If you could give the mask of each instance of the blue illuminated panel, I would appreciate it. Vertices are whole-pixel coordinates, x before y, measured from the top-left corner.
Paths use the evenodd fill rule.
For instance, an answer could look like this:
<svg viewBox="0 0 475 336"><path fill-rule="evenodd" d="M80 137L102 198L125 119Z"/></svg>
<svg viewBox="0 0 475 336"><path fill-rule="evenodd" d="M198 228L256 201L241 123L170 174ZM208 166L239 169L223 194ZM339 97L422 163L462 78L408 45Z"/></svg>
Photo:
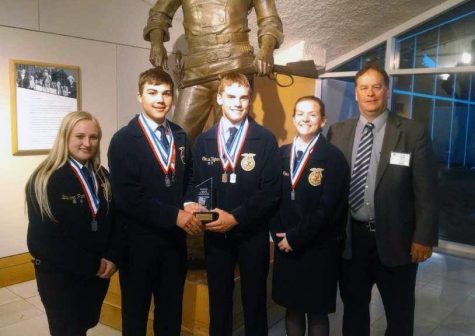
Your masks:
<svg viewBox="0 0 475 336"><path fill-rule="evenodd" d="M475 104L473 88L475 74L467 73L455 73L448 75L406 75L393 77L393 110L399 114L416 120L426 125L431 136L437 160L440 164L448 168L458 167L475 168L475 146L474 141L475 125L474 114Z"/></svg>
<svg viewBox="0 0 475 336"><path fill-rule="evenodd" d="M472 0L443 15L440 16L417 28L397 37L395 41L396 53L399 57L399 63L397 68L401 69L424 68L447 68L463 66L470 64L465 53L475 53L475 1ZM472 63L475 56L472 55Z"/></svg>

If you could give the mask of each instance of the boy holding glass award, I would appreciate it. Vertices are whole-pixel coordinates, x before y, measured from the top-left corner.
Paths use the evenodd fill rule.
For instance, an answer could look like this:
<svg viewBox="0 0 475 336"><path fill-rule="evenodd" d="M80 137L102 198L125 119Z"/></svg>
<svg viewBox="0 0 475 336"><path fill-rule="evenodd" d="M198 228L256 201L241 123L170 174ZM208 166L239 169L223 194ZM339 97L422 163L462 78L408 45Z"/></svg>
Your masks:
<svg viewBox="0 0 475 336"><path fill-rule="evenodd" d="M248 79L242 74L230 73L223 76L218 88L217 102L222 108L223 114L220 122L197 138L194 154L194 179L200 183L212 178L213 185L210 197L201 189L206 199L216 199L216 208L210 209L218 214L218 218L206 224L204 240L209 291L210 317L210 336L232 335L232 305L235 265L239 266L246 335L267 335L266 283L269 267L269 243L268 220L274 212L280 197L281 175L277 142L271 132L259 125L248 116L252 93Z"/></svg>
<svg viewBox="0 0 475 336"><path fill-rule="evenodd" d="M186 233L194 234L202 232L202 224L186 206L183 210L183 195L191 184L192 172L192 163L189 140L182 128L166 119L173 102L173 83L171 77L161 69L155 67L140 74L138 99L143 111L115 134L111 141L109 152L109 160L112 188L116 204L118 224L125 230L126 240L126 259L120 273L120 279L122 295L123 335L145 335L150 302L153 294L155 307L154 314L154 335L180 335L183 292L186 272Z"/></svg>

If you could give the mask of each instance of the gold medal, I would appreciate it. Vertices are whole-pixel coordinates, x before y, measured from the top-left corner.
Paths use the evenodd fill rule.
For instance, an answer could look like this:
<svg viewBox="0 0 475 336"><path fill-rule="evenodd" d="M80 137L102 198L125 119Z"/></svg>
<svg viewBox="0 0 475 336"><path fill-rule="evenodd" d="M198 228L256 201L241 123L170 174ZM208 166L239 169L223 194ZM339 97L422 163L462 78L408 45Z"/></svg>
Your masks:
<svg viewBox="0 0 475 336"><path fill-rule="evenodd" d="M321 184L323 176L322 172L325 170L321 168L311 168L310 170L311 172L308 177L308 181L310 185L314 186L318 186Z"/></svg>
<svg viewBox="0 0 475 336"><path fill-rule="evenodd" d="M241 161L241 168L245 171L252 171L255 167L255 163L254 156L257 154L249 153L243 153L242 155L243 157Z"/></svg>
<svg viewBox="0 0 475 336"><path fill-rule="evenodd" d="M228 176L226 172L225 171L222 175L222 183L227 183L228 181Z"/></svg>

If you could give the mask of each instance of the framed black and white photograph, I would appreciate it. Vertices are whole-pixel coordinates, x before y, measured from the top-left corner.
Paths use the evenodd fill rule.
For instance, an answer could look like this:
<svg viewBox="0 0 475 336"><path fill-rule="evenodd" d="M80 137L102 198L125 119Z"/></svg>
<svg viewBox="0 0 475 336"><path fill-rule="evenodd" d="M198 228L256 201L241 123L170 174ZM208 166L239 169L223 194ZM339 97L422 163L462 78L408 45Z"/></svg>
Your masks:
<svg viewBox="0 0 475 336"><path fill-rule="evenodd" d="M18 60L10 60L10 76L12 115L12 150L14 155L45 154L51 149L61 121L66 114L70 112L80 110L80 69L76 66Z"/></svg>

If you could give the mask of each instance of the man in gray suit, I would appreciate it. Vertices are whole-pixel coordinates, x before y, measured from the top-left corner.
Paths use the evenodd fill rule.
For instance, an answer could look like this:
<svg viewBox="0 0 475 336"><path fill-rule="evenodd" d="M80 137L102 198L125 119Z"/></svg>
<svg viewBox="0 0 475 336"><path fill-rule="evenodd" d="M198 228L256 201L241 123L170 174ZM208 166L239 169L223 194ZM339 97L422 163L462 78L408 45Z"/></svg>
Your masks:
<svg viewBox="0 0 475 336"><path fill-rule="evenodd" d="M360 117L335 124L329 130L328 139L343 152L352 170L345 247L343 253L340 287L342 299L344 303L343 335L369 335L370 323L369 308L372 286L376 284L382 297L387 319L386 335L413 335L415 297L414 293L418 263L430 258L433 246L437 245L438 237L436 195L436 168L434 164L430 140L424 126L416 122L392 114L387 108L389 77L385 71L375 66L366 66L355 76L355 94L360 113Z"/></svg>

